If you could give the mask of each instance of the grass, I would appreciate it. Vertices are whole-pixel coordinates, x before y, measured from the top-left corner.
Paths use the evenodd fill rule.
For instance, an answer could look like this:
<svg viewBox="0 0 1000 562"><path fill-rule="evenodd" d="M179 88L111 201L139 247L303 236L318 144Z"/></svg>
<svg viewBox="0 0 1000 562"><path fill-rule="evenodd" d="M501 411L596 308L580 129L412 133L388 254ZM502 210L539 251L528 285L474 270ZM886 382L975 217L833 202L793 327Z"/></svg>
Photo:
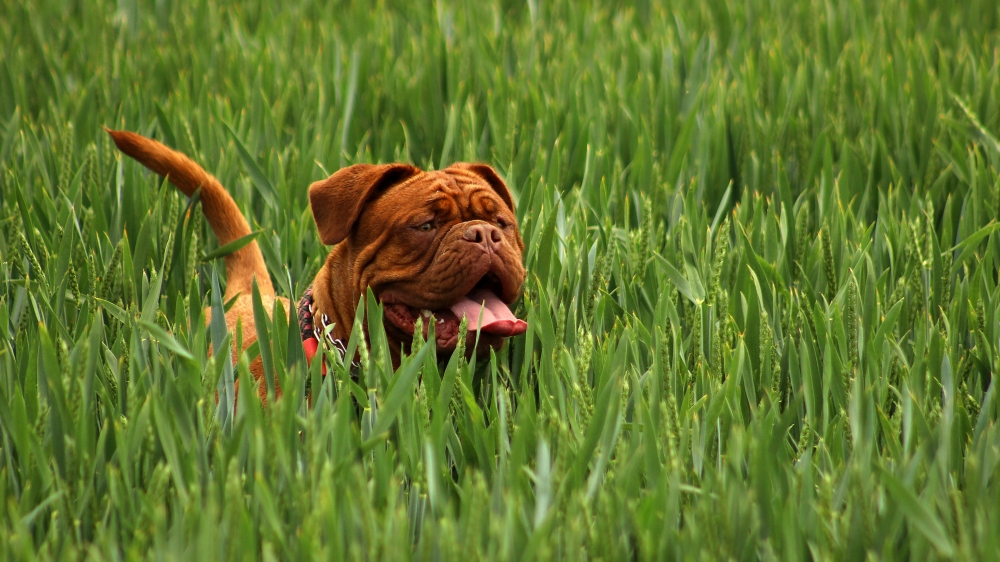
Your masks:
<svg viewBox="0 0 1000 562"><path fill-rule="evenodd" d="M1000 179L1000 7L988 0L960 3L769 0L762 2L487 2L267 3L40 0L0 4L0 415L0 556L4 559L652 559L995 559L1000 546L1000 432L994 373L1000 372ZM198 159L229 188L252 222L279 293L296 300L326 256L307 209L306 185L351 162L406 160L431 169L458 160L485 160L502 172L516 195L529 277L518 312L532 327L487 361L436 363L423 347L393 373L376 321L369 348L359 339L361 384L352 386L342 367L324 383L301 362L296 325L280 314L267 324L268 339L238 360L207 359L207 346L243 336L203 325L202 306L222 306L215 241L201 218L174 189L113 151L102 125L150 134ZM263 346L286 395L268 410L241 400L232 416L227 391ZM377 318L377 302L359 309Z"/></svg>

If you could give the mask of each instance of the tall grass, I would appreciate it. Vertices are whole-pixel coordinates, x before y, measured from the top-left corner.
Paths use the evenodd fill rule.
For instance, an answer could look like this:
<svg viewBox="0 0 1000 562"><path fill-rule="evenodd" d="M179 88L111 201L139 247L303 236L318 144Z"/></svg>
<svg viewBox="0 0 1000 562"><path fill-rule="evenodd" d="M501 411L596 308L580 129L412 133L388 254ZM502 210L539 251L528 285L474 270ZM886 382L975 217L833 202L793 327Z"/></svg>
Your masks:
<svg viewBox="0 0 1000 562"><path fill-rule="evenodd" d="M994 373L1000 371L1000 144L1000 7L988 0L952 4L927 1L603 2L266 2L39 1L0 4L0 455L0 557L7 560L42 558L273 559L853 559L995 558L1000 551L1000 432ZM306 185L350 163L403 160L433 169L457 160L485 161L500 169L516 195L529 277L518 311L531 328L488 360L438 362L421 346L393 373L372 300L358 309L372 320L371 342L351 338L361 357L357 384L342 365L324 380L302 362L295 319L276 314L263 339L234 364L206 352L244 334L204 324L203 306L223 307L214 241L199 212L171 187L111 149L102 125L150 134L198 159L227 186L250 218L279 293L296 300L326 257L307 210ZM263 350L286 394L268 409L228 399L235 379L250 387L247 364Z"/></svg>

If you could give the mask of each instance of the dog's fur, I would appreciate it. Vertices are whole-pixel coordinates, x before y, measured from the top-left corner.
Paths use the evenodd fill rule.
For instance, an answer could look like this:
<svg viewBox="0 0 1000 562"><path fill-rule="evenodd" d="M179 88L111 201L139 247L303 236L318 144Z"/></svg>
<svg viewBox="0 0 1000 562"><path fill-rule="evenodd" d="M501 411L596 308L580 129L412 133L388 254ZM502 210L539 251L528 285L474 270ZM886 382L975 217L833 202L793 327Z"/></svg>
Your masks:
<svg viewBox="0 0 1000 562"><path fill-rule="evenodd" d="M408 164L358 165L347 167L309 187L310 204L322 243L334 246L312 284L316 317L325 314L334 325L333 338L348 339L358 301L369 287L386 309L384 324L395 367L412 338L415 317L433 310L436 316L447 316L447 309L474 290L489 290L508 306L518 298L525 275L522 260L523 244L519 234L510 191L494 170L487 165L459 163L441 171L425 172ZM171 182L189 197L200 187L202 209L221 246L251 233L249 225L231 196L213 176L183 154L135 133L107 130L120 150ZM244 349L257 340L250 289L255 278L265 309L271 311L278 300L292 320L294 308L286 298L277 297L256 241L225 257L226 300L237 299L225 317L231 331L242 321ZM437 346L440 354L454 350L457 343L457 322L438 320ZM480 333L478 353L501 346L507 335ZM267 398L259 356L250 367L262 399ZM470 329L468 348L471 354L475 335Z"/></svg>

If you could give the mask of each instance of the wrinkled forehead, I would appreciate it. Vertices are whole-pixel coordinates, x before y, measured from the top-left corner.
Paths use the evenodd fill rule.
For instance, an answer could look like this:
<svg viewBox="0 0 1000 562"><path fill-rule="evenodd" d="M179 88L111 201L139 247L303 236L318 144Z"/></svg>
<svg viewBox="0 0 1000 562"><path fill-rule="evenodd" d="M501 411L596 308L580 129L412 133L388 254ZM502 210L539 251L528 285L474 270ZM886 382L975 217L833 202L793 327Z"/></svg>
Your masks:
<svg viewBox="0 0 1000 562"><path fill-rule="evenodd" d="M442 171L422 172L401 183L388 188L367 206L373 210L388 211L393 210L407 217L410 213L451 211L462 215L467 220L481 214L492 215L505 204L489 184L474 174L450 170Z"/></svg>

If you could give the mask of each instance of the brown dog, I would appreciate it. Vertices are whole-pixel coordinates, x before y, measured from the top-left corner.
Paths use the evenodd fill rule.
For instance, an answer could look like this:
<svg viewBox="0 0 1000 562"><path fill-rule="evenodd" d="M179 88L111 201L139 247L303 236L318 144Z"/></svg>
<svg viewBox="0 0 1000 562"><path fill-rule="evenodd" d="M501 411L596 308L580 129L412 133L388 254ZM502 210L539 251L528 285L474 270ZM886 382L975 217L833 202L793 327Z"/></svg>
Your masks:
<svg viewBox="0 0 1000 562"><path fill-rule="evenodd" d="M518 298L526 274L522 264L523 243L520 236L509 189L489 165L460 163L441 171L425 172L408 164L358 165L347 167L309 187L310 206L323 244L334 246L299 307L300 317L318 318L317 327L333 323L332 338L341 342L349 338L357 303L369 287L383 305L386 329L394 366L398 367L401 352L411 343L417 319L423 315L425 325L434 321L438 353L449 353L457 347L460 319L469 318L469 350L471 354L479 320L479 353L500 347L506 338L526 331L525 321L516 319L508 306ZM130 132L107 130L120 150L167 179L189 197L201 186L202 209L221 246L251 233L250 227L232 198L216 179L188 157L152 140ZM225 257L227 283L225 301L239 296L225 318L231 331L242 321L244 349L257 340L250 292L255 277L266 310L272 310L276 299L289 312L289 300L276 296L258 245L255 241ZM262 398L267 396L259 357L250 366ZM304 342L309 343L305 325Z"/></svg>

